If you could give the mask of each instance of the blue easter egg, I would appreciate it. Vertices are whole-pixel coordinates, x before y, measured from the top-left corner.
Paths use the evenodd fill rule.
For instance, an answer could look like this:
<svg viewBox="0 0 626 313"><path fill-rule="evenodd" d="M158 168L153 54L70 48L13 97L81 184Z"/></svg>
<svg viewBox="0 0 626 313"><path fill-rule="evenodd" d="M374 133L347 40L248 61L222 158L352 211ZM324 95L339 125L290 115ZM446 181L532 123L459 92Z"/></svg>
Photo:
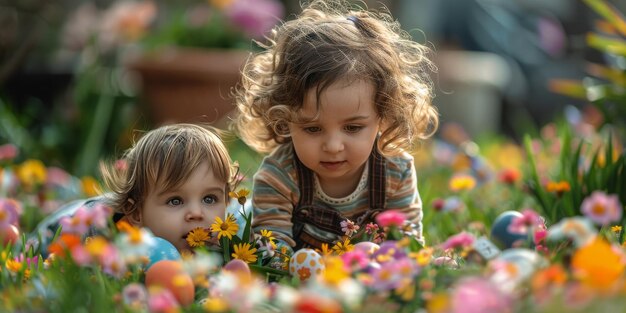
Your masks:
<svg viewBox="0 0 626 313"><path fill-rule="evenodd" d="M146 270L149 268L155 263L162 260L177 260L181 259L181 256L177 249L168 241L160 237L154 237L155 243L150 252L149 257L150 261L146 268Z"/></svg>
<svg viewBox="0 0 626 313"><path fill-rule="evenodd" d="M514 218L520 217L524 216L520 212L516 211L505 211L498 216L495 220L492 226L491 231L491 235L492 239L501 245L505 249L511 248L516 241L520 240L524 241L528 239L526 234L511 233L508 228Z"/></svg>

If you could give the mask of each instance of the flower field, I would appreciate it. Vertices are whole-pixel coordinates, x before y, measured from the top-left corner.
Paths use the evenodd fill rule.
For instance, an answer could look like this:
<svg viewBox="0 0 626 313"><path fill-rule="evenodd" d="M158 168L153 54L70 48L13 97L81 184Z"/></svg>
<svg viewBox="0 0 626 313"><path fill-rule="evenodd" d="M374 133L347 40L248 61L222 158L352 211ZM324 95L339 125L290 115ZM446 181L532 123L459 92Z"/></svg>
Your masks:
<svg viewBox="0 0 626 313"><path fill-rule="evenodd" d="M425 246L404 232L411 227L400 212L385 211L363 229L346 219L339 226L346 235L340 240L319 250L303 249L291 253L276 243L271 231L251 232L248 189L244 188L231 192L232 204L228 216L216 219L209 229L193 229L186 238L193 251L180 254L171 244L148 231L123 222L113 223L113 211L103 204L89 205L73 201L100 196L101 188L98 178L78 176L30 156L10 142L0 144L0 312L430 312L626 312L626 152L625 148L626 74L622 62L606 65L592 65L589 81L553 81L554 92L586 98L590 106L581 109L569 107L562 117L536 130L530 130L518 141L498 136L471 139L458 125L442 125L438 137L422 144L414 154L422 203ZM588 35L588 45L622 60L626 58L626 20L603 0L585 0L602 18L602 32ZM60 227L53 229L37 227L56 215ZM57 216L72 205L75 214ZM244 186L249 187L249 177L244 177ZM236 161L238 150L230 151Z"/></svg>

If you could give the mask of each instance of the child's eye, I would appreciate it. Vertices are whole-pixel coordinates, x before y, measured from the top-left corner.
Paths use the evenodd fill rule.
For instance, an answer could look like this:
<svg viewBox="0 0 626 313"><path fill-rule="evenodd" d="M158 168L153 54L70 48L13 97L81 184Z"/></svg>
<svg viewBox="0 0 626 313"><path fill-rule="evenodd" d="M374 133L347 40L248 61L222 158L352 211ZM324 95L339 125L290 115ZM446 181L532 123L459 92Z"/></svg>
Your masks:
<svg viewBox="0 0 626 313"><path fill-rule="evenodd" d="M203 202L207 204L213 204L218 202L218 197L214 195L208 195L203 198Z"/></svg>
<svg viewBox="0 0 626 313"><path fill-rule="evenodd" d="M183 202L181 198L175 197L168 200L167 203L169 205L177 206L182 204Z"/></svg>
<svg viewBox="0 0 626 313"><path fill-rule="evenodd" d="M363 130L363 126L357 125L348 125L343 128L348 132L353 133L360 131L362 128Z"/></svg>
<svg viewBox="0 0 626 313"><path fill-rule="evenodd" d="M321 128L316 126L310 126L312 127L307 127L303 128L304 131L308 133L316 133L321 131Z"/></svg>

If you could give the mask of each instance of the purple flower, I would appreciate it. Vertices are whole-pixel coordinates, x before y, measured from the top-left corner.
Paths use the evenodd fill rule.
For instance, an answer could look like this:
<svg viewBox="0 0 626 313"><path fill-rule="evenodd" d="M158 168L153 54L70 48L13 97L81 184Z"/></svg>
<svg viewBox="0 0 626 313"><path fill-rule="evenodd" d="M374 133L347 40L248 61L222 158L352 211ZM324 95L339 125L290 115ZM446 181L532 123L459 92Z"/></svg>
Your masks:
<svg viewBox="0 0 626 313"><path fill-rule="evenodd" d="M132 283L124 287L122 294L123 303L131 307L138 308L145 308L147 304L148 297L148 293L144 285L137 283Z"/></svg>
<svg viewBox="0 0 626 313"><path fill-rule="evenodd" d="M581 210L584 214L587 217L595 223L599 225L607 225L611 223L620 221L623 209L618 199L617 195L608 195L601 191L594 191L591 195L584 199L581 205Z"/></svg>
<svg viewBox="0 0 626 313"><path fill-rule="evenodd" d="M18 225L18 216L22 210L20 202L13 199L9 199L5 198L4 199L0 198L0 230L3 230L7 228L11 225Z"/></svg>

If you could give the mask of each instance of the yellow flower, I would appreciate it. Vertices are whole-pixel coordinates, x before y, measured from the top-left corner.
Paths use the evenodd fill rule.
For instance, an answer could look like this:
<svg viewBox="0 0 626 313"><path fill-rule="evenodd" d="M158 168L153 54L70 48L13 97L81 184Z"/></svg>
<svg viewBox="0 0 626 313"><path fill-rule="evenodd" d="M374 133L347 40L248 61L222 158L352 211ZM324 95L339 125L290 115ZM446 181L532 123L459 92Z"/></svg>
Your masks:
<svg viewBox="0 0 626 313"><path fill-rule="evenodd" d="M611 231L617 234L619 234L622 230L622 226L612 226L611 229Z"/></svg>
<svg viewBox="0 0 626 313"><path fill-rule="evenodd" d="M239 259L247 263L257 262L257 257L255 253L256 253L257 249L255 248L251 248L251 247L250 243L240 243L242 244L238 244L234 245L234 253L232 253L232 257L236 259Z"/></svg>
<svg viewBox="0 0 626 313"><path fill-rule="evenodd" d="M321 276L326 283L336 286L340 283L345 279L349 278L350 274L346 269L344 263L340 257L336 256L331 256L324 259L325 266L325 270L323 271Z"/></svg>
<svg viewBox="0 0 626 313"><path fill-rule="evenodd" d="M597 238L590 243L582 247L575 252L572 258L571 265L575 277L588 286L597 288L599 290L609 290L617 280L621 278L624 272L625 266L622 260L622 256L616 252L610 244Z"/></svg>
<svg viewBox="0 0 626 313"><path fill-rule="evenodd" d="M229 192L229 196L232 198L236 198L237 199L239 204L244 205L246 201L246 197L249 195L250 191L250 190L244 188L236 192Z"/></svg>
<svg viewBox="0 0 626 313"><path fill-rule="evenodd" d="M425 266L429 264L432 258L433 250L433 248L428 247L430 248L424 248L420 250L417 252L413 252L409 253L409 257L415 260L417 264L421 266Z"/></svg>
<svg viewBox="0 0 626 313"><path fill-rule="evenodd" d="M10 259L5 262L5 266L8 270L12 272L17 273L22 269L22 263L18 261Z"/></svg>
<svg viewBox="0 0 626 313"><path fill-rule="evenodd" d="M102 256L104 252L105 254L106 249L105 249L109 244L109 243L105 238L100 236L95 236L97 237L89 237L85 242L84 246L86 250L91 256L98 257Z"/></svg>
<svg viewBox="0 0 626 313"><path fill-rule="evenodd" d="M343 242L341 241L337 242L332 248L333 251L339 255L341 255L346 252L353 250L354 246L350 243L350 239L346 238Z"/></svg>
<svg viewBox="0 0 626 313"><path fill-rule="evenodd" d="M473 176L465 174L460 174L462 175L457 175L451 178L451 179L449 183L449 189L454 192L466 190L470 190L474 188L476 184L476 181Z"/></svg>
<svg viewBox="0 0 626 313"><path fill-rule="evenodd" d="M327 256L331 255L332 251L331 248L330 250L327 243L323 243L321 247L321 251L320 249L314 249L323 256Z"/></svg>
<svg viewBox="0 0 626 313"><path fill-rule="evenodd" d="M96 196L100 194L100 186L98 182L93 177L89 176L83 176L81 180L83 191L88 197L92 197Z"/></svg>
<svg viewBox="0 0 626 313"><path fill-rule="evenodd" d="M239 229L239 225L237 224L235 219L232 214L228 214L224 221L218 217L215 218L215 223L211 225L211 232L218 232L218 240L225 236L232 240L232 236L236 234Z"/></svg>
<svg viewBox="0 0 626 313"><path fill-rule="evenodd" d="M450 300L448 295L442 292L434 294L427 302L426 305L427 312L432 313L437 313L448 312L450 307Z"/></svg>
<svg viewBox="0 0 626 313"><path fill-rule="evenodd" d="M211 297L209 298L204 299L202 306L206 312L225 312L229 311L229 305L224 299L216 297Z"/></svg>
<svg viewBox="0 0 626 313"><path fill-rule="evenodd" d="M27 188L44 183L46 179L47 175L47 171L45 166L40 160L30 159L25 161L18 167L17 171L17 175L20 180Z"/></svg>
<svg viewBox="0 0 626 313"><path fill-rule="evenodd" d="M186 237L186 240L190 247L194 248L195 247L199 247L204 246L207 241L211 238L210 234L208 231L201 227L197 227L188 233Z"/></svg>
<svg viewBox="0 0 626 313"><path fill-rule="evenodd" d="M263 228L260 232L261 237L264 238L269 241L273 241L272 231L264 229Z"/></svg>

